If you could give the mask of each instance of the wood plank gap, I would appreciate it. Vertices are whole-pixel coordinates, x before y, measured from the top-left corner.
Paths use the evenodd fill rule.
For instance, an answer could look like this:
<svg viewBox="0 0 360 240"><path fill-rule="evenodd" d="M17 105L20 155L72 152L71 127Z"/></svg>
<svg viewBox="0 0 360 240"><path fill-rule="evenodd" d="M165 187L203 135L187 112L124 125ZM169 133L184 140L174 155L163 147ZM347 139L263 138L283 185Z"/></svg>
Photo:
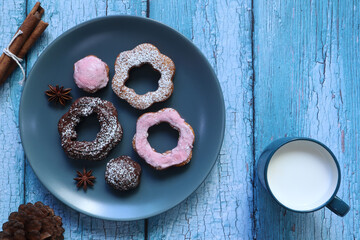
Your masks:
<svg viewBox="0 0 360 240"><path fill-rule="evenodd" d="M148 219L145 219L144 222L144 240L148 240Z"/></svg>
<svg viewBox="0 0 360 240"><path fill-rule="evenodd" d="M24 151L23 157L24 155L23 169L24 167L23 172L24 170L23 179L24 182L23 187L23 203L26 203L26 156Z"/></svg>
<svg viewBox="0 0 360 240"><path fill-rule="evenodd" d="M28 4L28 0L25 0L25 19L27 16Z"/></svg>
<svg viewBox="0 0 360 240"><path fill-rule="evenodd" d="M255 68L254 64L255 60L255 51L254 47L255 43L255 33L254 35L255 27L254 6L254 0L251 0L251 54L252 82L251 80L252 86L251 85L252 94L252 122L251 126L252 136L252 150L253 164L252 185L253 190L252 195L253 193L252 199L253 203L252 204L252 235L253 239L256 239L257 232L256 227L256 220L257 208L255 199L256 195L255 192L256 182L255 184L256 176L256 171L255 138L255 125L256 121L255 114Z"/></svg>
<svg viewBox="0 0 360 240"><path fill-rule="evenodd" d="M23 167L24 174L23 175L23 202L25 205L27 197L26 196L26 163L26 155L24 151L23 156L24 156ZM27 62L28 60L27 53L24 58L24 66L23 66L25 73L25 79L27 75ZM28 7L28 0L25 0L25 18L27 17Z"/></svg>
<svg viewBox="0 0 360 240"><path fill-rule="evenodd" d="M149 18L150 16L150 0L147 0L146 3L146 17Z"/></svg>

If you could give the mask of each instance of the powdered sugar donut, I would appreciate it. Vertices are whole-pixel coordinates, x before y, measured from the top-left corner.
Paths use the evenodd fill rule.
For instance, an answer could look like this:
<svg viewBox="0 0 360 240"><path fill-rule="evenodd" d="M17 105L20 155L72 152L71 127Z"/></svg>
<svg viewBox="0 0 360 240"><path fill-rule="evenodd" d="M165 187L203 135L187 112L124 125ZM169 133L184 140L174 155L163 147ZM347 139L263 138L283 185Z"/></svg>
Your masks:
<svg viewBox="0 0 360 240"><path fill-rule="evenodd" d="M61 144L64 151L70 158L79 159L85 159L98 161L104 159L113 148L121 141L123 132L117 116L117 111L111 102L98 98L88 97L83 97L76 100L71 106L68 112L64 114L58 123L58 129L61 139ZM82 117L86 117L92 114L96 112L101 128L94 141L77 141L77 133L75 129L80 122Z"/></svg>
<svg viewBox="0 0 360 240"><path fill-rule="evenodd" d="M74 72L73 76L77 86L87 92L93 93L106 86L109 80L109 69L106 63L94 55L90 55L81 59L74 64Z"/></svg>
<svg viewBox="0 0 360 240"><path fill-rule="evenodd" d="M139 109L145 109L149 107L154 103L164 101L170 97L173 91L173 84L172 80L175 72L175 66L172 60L168 57L160 53L160 51L154 46L148 43L144 43L134 48L133 50L121 52L118 56L115 63L115 74L112 81L112 89L120 98L126 100L132 107ZM140 66L148 62L154 69L160 72L161 76L158 82L159 87L156 91L147 93L139 96L134 90L125 86L125 82L129 79L129 72L132 68Z"/></svg>
<svg viewBox="0 0 360 240"><path fill-rule="evenodd" d="M157 112L152 112L141 115L137 121L136 128L136 133L133 139L133 148L147 163L156 169L161 170L173 166L181 166L187 164L191 159L193 146L195 135L191 126L181 117L177 111L171 108L165 108ZM148 135L148 129L152 126L162 122L166 122L180 133L177 146L173 149L164 153L158 153L151 147L147 139Z"/></svg>

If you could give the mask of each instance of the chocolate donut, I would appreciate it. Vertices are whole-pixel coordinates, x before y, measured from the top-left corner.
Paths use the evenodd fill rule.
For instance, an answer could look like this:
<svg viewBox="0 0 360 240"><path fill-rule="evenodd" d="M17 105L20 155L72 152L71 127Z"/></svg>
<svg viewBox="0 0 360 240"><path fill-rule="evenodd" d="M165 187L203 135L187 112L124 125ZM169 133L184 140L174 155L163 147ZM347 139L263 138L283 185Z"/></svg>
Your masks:
<svg viewBox="0 0 360 240"><path fill-rule="evenodd" d="M122 135L122 128L118 120L117 111L111 102L92 97L83 97L76 100L71 106L68 112L63 115L59 121L58 125L58 129L61 139L62 148L69 157L75 159L85 159L98 161L103 159L108 155L109 151L117 145L121 141ZM91 142L87 141L76 141L77 135L75 128L80 122L82 117L86 117L92 114L96 112L101 128L94 141Z"/></svg>
<svg viewBox="0 0 360 240"><path fill-rule="evenodd" d="M191 126L181 117L177 111L171 108L165 108L156 112L151 112L141 115L137 121L136 128L136 133L133 139L133 148L149 165L158 170L162 170L172 166L182 166L186 164L191 160L193 145L195 138L194 132ZM157 153L151 146L147 139L148 137L148 129L153 126L162 122L166 122L170 124L170 126L179 131L179 136L178 145L173 149L164 153Z"/></svg>
<svg viewBox="0 0 360 240"><path fill-rule="evenodd" d="M160 53L160 52L154 45L147 43L139 45L132 50L121 52L117 58L115 64L115 74L112 81L112 89L119 97L127 101L132 107L139 109L146 109L156 102L160 102L164 101L170 97L173 91L173 84L172 80L175 73L175 66L172 60L168 57ZM142 95L138 95L134 90L125 86L125 82L129 79L129 72L132 68L140 66L148 62L154 69L160 72L161 76L158 82L159 88L155 91L146 93Z"/></svg>
<svg viewBox="0 0 360 240"><path fill-rule="evenodd" d="M115 189L122 191L124 191L136 188L139 185L141 173L141 167L138 163L134 161L128 156L121 156L111 160L107 163L105 173L105 182Z"/></svg>

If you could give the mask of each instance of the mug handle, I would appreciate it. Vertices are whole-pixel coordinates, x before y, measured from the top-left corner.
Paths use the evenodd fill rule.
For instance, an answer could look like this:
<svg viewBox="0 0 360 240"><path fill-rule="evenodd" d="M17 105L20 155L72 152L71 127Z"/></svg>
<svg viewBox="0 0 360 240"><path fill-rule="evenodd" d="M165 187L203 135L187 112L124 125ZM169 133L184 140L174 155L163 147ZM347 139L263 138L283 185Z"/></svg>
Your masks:
<svg viewBox="0 0 360 240"><path fill-rule="evenodd" d="M349 212L350 208L348 204L347 204L342 200L336 196L326 205L327 208L339 216L343 217Z"/></svg>

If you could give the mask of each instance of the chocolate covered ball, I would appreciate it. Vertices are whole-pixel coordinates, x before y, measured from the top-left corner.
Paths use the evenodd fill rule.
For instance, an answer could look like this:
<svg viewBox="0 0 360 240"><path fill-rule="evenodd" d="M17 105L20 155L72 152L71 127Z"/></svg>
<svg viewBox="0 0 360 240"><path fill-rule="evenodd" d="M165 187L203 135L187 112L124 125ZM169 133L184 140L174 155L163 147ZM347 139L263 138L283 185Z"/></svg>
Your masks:
<svg viewBox="0 0 360 240"><path fill-rule="evenodd" d="M106 183L108 184L116 190L125 191L136 188L140 182L141 171L141 167L138 163L134 161L128 156L121 156L111 160L106 164L105 179Z"/></svg>

